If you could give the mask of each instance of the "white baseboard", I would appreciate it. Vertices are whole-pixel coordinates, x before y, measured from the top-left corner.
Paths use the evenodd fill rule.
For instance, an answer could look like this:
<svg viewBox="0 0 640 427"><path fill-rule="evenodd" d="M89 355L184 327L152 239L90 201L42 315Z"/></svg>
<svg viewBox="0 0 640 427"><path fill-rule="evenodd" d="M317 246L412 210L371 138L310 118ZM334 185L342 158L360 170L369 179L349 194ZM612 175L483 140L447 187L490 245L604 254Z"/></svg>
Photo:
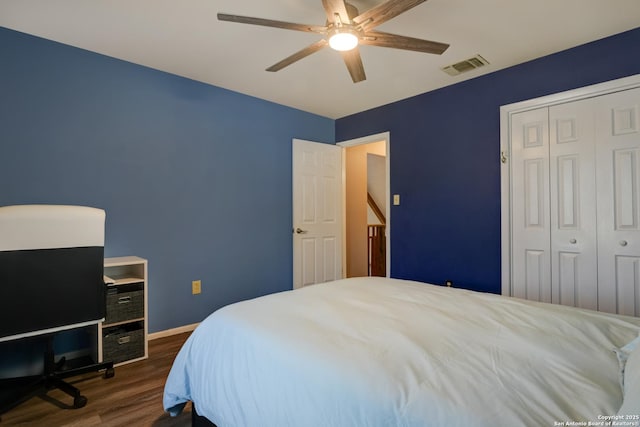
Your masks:
<svg viewBox="0 0 640 427"><path fill-rule="evenodd" d="M147 339L150 340L167 337L179 334L193 331L199 324L198 322L193 324L187 325L179 327L157 332L152 333L148 334Z"/></svg>

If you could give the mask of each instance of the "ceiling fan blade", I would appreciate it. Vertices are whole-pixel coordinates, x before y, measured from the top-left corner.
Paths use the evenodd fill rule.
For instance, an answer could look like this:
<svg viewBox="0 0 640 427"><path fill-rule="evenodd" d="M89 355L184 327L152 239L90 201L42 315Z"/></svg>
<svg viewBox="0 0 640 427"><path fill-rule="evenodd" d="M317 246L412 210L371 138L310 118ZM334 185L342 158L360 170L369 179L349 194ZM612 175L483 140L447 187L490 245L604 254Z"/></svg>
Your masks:
<svg viewBox="0 0 640 427"><path fill-rule="evenodd" d="M363 65L359 51L357 47L353 49L348 51L342 51L340 52L348 69L352 79L354 83L366 80L366 77Z"/></svg>
<svg viewBox="0 0 640 427"><path fill-rule="evenodd" d="M436 54L441 55L449 46L449 44L415 38L375 31L367 31L364 36L359 40L361 44L408 50L426 53Z"/></svg>
<svg viewBox="0 0 640 427"><path fill-rule="evenodd" d="M308 56L320 50L329 44L325 39L322 39L317 42L299 51L277 63L266 69L266 71L275 72L280 70L295 62Z"/></svg>
<svg viewBox="0 0 640 427"><path fill-rule="evenodd" d="M427 0L389 0L361 14L353 19L354 23L357 25L361 25L364 30L371 29L401 14L426 1Z"/></svg>
<svg viewBox="0 0 640 427"><path fill-rule="evenodd" d="M241 16L218 13L217 16L218 20L239 23L257 25L292 30L325 34L327 27L321 26L300 24L274 20L259 18Z"/></svg>
<svg viewBox="0 0 640 427"><path fill-rule="evenodd" d="M328 23L335 23L335 14L338 14L342 23L344 24L348 24L351 22L348 14L346 4L345 6L344 0L322 0L323 6L325 10Z"/></svg>

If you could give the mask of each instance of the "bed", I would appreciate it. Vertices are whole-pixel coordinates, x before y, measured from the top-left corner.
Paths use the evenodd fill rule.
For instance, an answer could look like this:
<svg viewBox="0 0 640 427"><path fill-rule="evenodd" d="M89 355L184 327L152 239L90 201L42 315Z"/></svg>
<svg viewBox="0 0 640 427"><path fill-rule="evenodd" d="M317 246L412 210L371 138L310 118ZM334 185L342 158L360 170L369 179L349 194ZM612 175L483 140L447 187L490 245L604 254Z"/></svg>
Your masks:
<svg viewBox="0 0 640 427"><path fill-rule="evenodd" d="M226 306L214 312L197 327L178 354L166 382L163 400L164 408L174 416L181 412L187 402L192 401L199 415L218 426L324 426L537 426L584 425L588 422L627 422L631 426L640 426L640 350L639 346L640 319L404 280L381 278L350 278L266 296Z"/></svg>

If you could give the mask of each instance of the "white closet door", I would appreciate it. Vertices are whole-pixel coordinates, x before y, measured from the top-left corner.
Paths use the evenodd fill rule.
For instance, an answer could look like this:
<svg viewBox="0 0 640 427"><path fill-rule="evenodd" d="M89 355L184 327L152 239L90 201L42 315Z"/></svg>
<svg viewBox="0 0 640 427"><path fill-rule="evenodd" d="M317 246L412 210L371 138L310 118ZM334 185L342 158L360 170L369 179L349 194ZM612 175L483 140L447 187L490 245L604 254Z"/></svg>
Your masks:
<svg viewBox="0 0 640 427"><path fill-rule="evenodd" d="M598 209L598 254L599 310L622 314L640 316L640 108L640 89L633 89L607 95L597 98L597 115L596 119L598 172L597 179Z"/></svg>
<svg viewBox="0 0 640 427"><path fill-rule="evenodd" d="M516 297L546 302L551 302L550 240L549 185L549 146L548 109L547 107L515 114L512 117L511 127L512 223L512 284L511 295Z"/></svg>
<svg viewBox="0 0 640 427"><path fill-rule="evenodd" d="M595 137L593 100L587 99L550 107L549 112L550 203L551 237L551 286L553 303L597 310L598 304L596 218Z"/></svg>

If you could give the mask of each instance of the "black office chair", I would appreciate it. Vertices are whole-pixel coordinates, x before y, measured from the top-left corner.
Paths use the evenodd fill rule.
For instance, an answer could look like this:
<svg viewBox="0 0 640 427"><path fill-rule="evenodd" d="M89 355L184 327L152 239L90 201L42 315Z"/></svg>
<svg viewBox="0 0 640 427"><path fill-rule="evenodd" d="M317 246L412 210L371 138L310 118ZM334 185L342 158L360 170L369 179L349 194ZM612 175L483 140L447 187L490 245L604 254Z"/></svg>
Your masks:
<svg viewBox="0 0 640 427"><path fill-rule="evenodd" d="M69 369L65 358L55 361L53 342L56 333L77 328L94 327L104 319L106 307L106 286L103 279L105 214L103 210L88 207L45 205L0 206L0 343L17 340L44 338L43 371L38 375L16 378L0 379L0 389L9 391L0 395L0 415L35 396L43 395L56 387L73 398L73 408L81 408L87 404L87 399L75 387L63 379L91 372L104 371L104 378L114 377L113 362L93 363Z"/></svg>

